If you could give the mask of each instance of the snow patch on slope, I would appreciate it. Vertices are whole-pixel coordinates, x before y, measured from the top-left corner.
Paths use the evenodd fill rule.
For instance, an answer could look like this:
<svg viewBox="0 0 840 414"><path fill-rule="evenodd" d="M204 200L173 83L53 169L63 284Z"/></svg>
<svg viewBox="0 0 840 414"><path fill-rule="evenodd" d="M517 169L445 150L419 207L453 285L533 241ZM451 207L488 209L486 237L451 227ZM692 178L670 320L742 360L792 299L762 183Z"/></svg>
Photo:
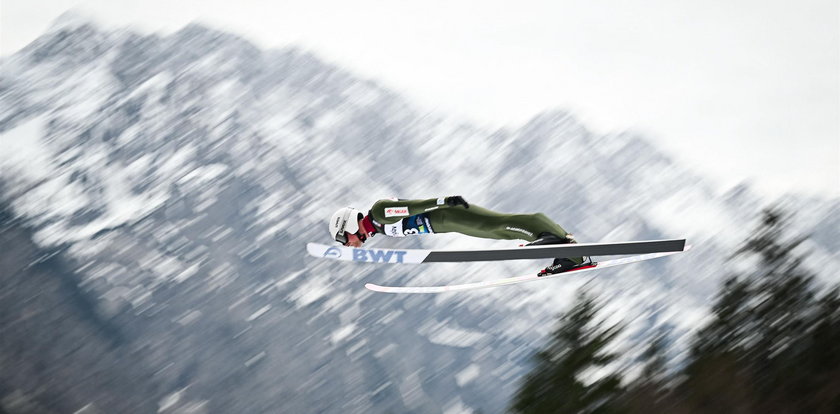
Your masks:
<svg viewBox="0 0 840 414"><path fill-rule="evenodd" d="M27 182L34 182L49 177L53 168L52 161L54 155L42 141L48 116L44 115L29 120L20 124L16 127L0 134L0 145L2 149L0 153L0 169L5 180L23 176Z"/></svg>
<svg viewBox="0 0 840 414"><path fill-rule="evenodd" d="M458 347L473 347L482 340L486 338L487 334L482 332L473 331L457 327L452 321L445 321L441 322L429 322L421 326L417 331L427 337L430 342L440 345Z"/></svg>

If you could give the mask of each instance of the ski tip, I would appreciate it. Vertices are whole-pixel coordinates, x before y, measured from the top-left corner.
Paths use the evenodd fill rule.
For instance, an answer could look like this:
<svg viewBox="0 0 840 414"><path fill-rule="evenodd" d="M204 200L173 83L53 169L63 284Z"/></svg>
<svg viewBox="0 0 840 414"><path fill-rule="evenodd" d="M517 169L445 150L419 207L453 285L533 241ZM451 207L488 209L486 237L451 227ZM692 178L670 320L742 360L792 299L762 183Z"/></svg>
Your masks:
<svg viewBox="0 0 840 414"><path fill-rule="evenodd" d="M307 253L311 256L319 258L337 258L341 256L340 252L340 248L336 246L330 246L318 243L309 242L306 246L307 249Z"/></svg>
<svg viewBox="0 0 840 414"><path fill-rule="evenodd" d="M318 250L319 252L318 244L310 242L309 241L306 245L307 251L311 256L317 256Z"/></svg>
<svg viewBox="0 0 840 414"><path fill-rule="evenodd" d="M370 283L366 283L365 286L366 289L376 292L387 292L387 290L382 286Z"/></svg>

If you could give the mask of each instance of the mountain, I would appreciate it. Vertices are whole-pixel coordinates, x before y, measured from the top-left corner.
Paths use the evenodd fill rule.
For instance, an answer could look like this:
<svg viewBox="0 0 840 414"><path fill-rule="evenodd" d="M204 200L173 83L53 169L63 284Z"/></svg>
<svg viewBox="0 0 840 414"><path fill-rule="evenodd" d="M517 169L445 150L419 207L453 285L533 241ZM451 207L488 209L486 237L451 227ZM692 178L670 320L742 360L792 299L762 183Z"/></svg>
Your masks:
<svg viewBox="0 0 840 414"><path fill-rule="evenodd" d="M528 364L528 358L581 285L588 284L609 299L607 310L629 324L621 341L633 356L656 325L672 326L676 341L700 323L729 256L765 203L746 184L725 192L636 134L594 134L566 111L546 111L521 126L492 131L417 108L383 86L326 63L299 49L261 50L239 36L192 24L168 36L105 30L85 20L69 18L17 53L3 59L0 86L0 229L3 290L0 359L0 407L9 412L245 412L412 413L503 412ZM427 198L457 194L496 211L544 212L583 240L609 241L687 237L695 248L679 257L630 266L584 279L569 278L464 294L413 296L377 295L362 288L365 281L394 284L454 283L532 273L546 264L537 261L392 267L319 261L305 256L306 241L327 241L326 217L346 204L364 208L384 197ZM816 269L837 269L838 200L790 198L784 202L808 212L799 229L815 235L809 243ZM511 243L440 234L434 238L374 239L372 245L408 247L481 247ZM624 360L620 368L632 373L632 360Z"/></svg>

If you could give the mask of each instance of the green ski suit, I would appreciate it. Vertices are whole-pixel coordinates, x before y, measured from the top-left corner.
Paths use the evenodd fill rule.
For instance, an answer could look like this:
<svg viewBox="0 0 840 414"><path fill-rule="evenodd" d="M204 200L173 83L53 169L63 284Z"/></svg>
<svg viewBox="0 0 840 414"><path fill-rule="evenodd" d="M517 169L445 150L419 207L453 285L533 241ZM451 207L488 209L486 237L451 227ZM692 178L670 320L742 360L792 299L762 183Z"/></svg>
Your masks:
<svg viewBox="0 0 840 414"><path fill-rule="evenodd" d="M541 213L527 214L503 214L470 204L468 208L462 205L451 206L446 203L446 197L437 199L414 200L380 199L372 206L369 215L378 232L394 237L402 237L410 235L454 232L481 238L512 240L521 239L531 242L539 238L541 233L550 233L564 239L568 233L560 226Z"/></svg>

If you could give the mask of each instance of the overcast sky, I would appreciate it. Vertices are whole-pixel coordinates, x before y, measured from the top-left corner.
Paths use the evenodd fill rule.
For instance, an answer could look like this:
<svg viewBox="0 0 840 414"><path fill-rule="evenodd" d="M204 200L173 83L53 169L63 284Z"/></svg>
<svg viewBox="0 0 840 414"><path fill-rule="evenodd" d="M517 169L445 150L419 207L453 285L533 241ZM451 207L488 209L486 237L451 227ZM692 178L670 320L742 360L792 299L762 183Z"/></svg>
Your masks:
<svg viewBox="0 0 840 414"><path fill-rule="evenodd" d="M441 1L356 0L352 1L298 0L157 0L135 1L101 0L1 0L0 51L5 57L40 35L62 13L72 7L110 27L129 26L145 32L169 33L194 20L241 34L262 47L303 46L326 59L402 93L425 108L460 116L486 126L517 126L546 108L569 109L597 132L638 130L684 161L728 185L747 179L770 194L793 190L840 196L840 3L835 0L689 0L541 1L523 0Z"/></svg>

